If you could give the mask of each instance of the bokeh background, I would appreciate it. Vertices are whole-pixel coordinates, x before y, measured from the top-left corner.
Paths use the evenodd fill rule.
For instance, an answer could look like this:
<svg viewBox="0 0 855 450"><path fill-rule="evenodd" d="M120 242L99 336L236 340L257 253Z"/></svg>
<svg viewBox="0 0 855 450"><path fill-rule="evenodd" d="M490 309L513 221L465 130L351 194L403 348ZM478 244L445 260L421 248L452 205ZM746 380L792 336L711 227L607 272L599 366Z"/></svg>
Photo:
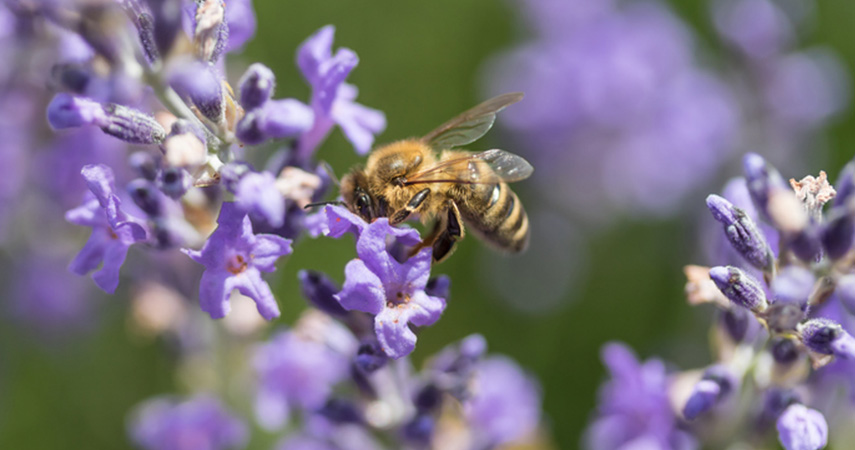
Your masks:
<svg viewBox="0 0 855 450"><path fill-rule="evenodd" d="M738 171L738 147L722 167L714 168L708 182L689 191L672 213L640 216L610 212L614 218L586 223L585 214L600 217L601 212L556 207L564 193L526 181L514 187L530 211L537 211L532 252L512 260L494 253L472 238L466 239L451 259L436 270L452 276L452 297L441 321L420 333L415 362L473 331L486 335L491 351L508 354L533 373L542 383L546 426L557 448L575 448L595 405L596 391L605 374L599 359L599 346L612 339L627 342L642 356L659 354L682 368L703 366L709 359L706 336L712 309L692 309L684 302L682 266L690 262L703 262L701 224L707 220L702 199ZM522 2L487 0L434 0L429 2L296 0L288 2L255 0L259 31L242 55L229 57L269 65L277 75L277 94L305 98L309 93L294 63L295 49L309 35L325 24L336 25L336 45L355 49L361 61L349 80L360 88L360 102L386 112L389 125L379 142L419 135L491 95L491 60L533 36L520 11ZM19 320L10 318L0 325L0 448L65 449L82 445L90 449L129 448L125 431L128 410L145 398L175 390L174 359L159 340L141 338L128 331L126 298L115 296L92 299L96 317L80 331L48 337ZM295 274L302 267L323 271L340 280L353 246L343 241L305 239L276 275L275 291L283 311L279 323L291 324L304 307ZM810 19L799 30L796 48L822 45L835 53L848 73L855 73L855 3L839 0L812 1ZM797 155L801 171L784 175L797 177L823 169L833 176L855 154L855 111L848 107L828 122ZM723 66L730 57L714 34L709 2L674 0L667 4L694 34L696 58L709 67ZM361 161L337 130L318 153L340 174ZM501 148L528 156L540 152L502 127L502 114L495 129L472 149ZM26 256L4 253L2 264ZM3 282L9 284L15 274L2 269Z"/></svg>

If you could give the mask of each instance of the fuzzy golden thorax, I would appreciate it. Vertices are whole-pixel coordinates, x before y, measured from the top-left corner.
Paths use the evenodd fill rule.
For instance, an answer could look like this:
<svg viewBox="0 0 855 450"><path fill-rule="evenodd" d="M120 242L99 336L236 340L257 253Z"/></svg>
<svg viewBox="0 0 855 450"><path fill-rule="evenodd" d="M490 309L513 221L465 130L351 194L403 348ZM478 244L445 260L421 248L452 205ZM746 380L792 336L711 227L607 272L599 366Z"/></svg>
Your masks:
<svg viewBox="0 0 855 450"><path fill-rule="evenodd" d="M369 156L365 170L369 191L373 196L381 198L388 203L388 215L404 207L416 193L426 188L432 189L431 195L419 209L422 220L428 220L439 207L443 199L437 190L446 183L428 185L422 184L407 186L402 184L411 176L436 164L436 156L432 148L419 140L412 139L395 142L376 149Z"/></svg>

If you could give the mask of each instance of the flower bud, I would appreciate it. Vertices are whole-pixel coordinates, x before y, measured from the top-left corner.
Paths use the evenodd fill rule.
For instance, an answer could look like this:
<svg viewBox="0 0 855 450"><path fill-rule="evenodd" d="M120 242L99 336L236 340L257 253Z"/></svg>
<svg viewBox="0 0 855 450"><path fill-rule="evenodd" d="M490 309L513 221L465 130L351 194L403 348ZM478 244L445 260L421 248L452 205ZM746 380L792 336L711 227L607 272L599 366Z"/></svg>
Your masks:
<svg viewBox="0 0 855 450"><path fill-rule="evenodd" d="M683 416L688 420L694 420L698 415L711 409L716 403L721 393L720 386L713 381L704 379L696 384L686 404L683 409Z"/></svg>
<svg viewBox="0 0 855 450"><path fill-rule="evenodd" d="M246 144L255 145L259 144L270 138L283 138L295 136L305 132L312 127L315 119L312 109L306 105L294 99L285 99L267 101L260 107L246 113L237 126L236 136Z"/></svg>
<svg viewBox="0 0 855 450"><path fill-rule="evenodd" d="M300 270L297 275L300 282L302 295L308 300L311 305L328 314L334 317L343 317L347 315L347 312L333 296L340 291L339 287L323 273L314 271Z"/></svg>
<svg viewBox="0 0 855 450"><path fill-rule="evenodd" d="M247 70L242 77L239 83L240 102L242 107L247 111L257 108L269 100L272 96L275 86L275 77L272 71L264 65L259 63L253 63Z"/></svg>
<svg viewBox="0 0 855 450"><path fill-rule="evenodd" d="M156 216L160 215L162 208L160 193L155 185L151 181L143 179L136 179L127 184L127 190L131 198L137 206L150 216Z"/></svg>
<svg viewBox="0 0 855 450"><path fill-rule="evenodd" d="M174 44L178 35L182 30L182 2L179 0L149 0L148 4L154 19L154 26L152 32L152 38L160 55L168 55Z"/></svg>
<svg viewBox="0 0 855 450"><path fill-rule="evenodd" d="M838 324L829 319L812 319L806 322L799 327L802 341L811 351L822 354L833 355L846 359L855 358L855 339Z"/></svg>
<svg viewBox="0 0 855 450"><path fill-rule="evenodd" d="M823 415L818 411L810 409L799 403L794 403L787 407L778 419L776 425L781 443L786 450L817 450L826 446L828 434L828 425Z"/></svg>
<svg viewBox="0 0 855 450"><path fill-rule="evenodd" d="M49 123L53 129L63 129L83 126L92 124L100 126L106 123L106 114L102 105L90 99L82 97L77 97L64 93L58 93L52 100L47 108L47 118Z"/></svg>
<svg viewBox="0 0 855 450"><path fill-rule="evenodd" d="M764 292L761 286L743 271L737 268L730 266L725 267L721 266L710 268L710 277L722 293L732 302L737 305L751 310L755 312L761 312L767 308L767 303Z"/></svg>
<svg viewBox="0 0 855 450"><path fill-rule="evenodd" d="M774 265L774 254L766 242L765 237L752 220L742 209L736 207L726 199L716 195L709 195L706 201L708 207L716 220L723 224L726 237L736 251L742 255L749 263L760 270L771 271Z"/></svg>
<svg viewBox="0 0 855 450"><path fill-rule="evenodd" d="M154 157L148 151L137 151L130 155L129 160L129 165L136 171L138 175L147 180L153 181L157 178L158 164Z"/></svg>
<svg viewBox="0 0 855 450"><path fill-rule="evenodd" d="M214 73L212 67L204 63L183 61L171 69L169 76L169 84L182 97L190 100L204 117L218 124L224 119L225 103L225 98L222 87L220 77Z"/></svg>
<svg viewBox="0 0 855 450"><path fill-rule="evenodd" d="M745 309L731 306L722 313L720 321L728 335L735 342L740 342L746 337L751 321L754 320Z"/></svg>
<svg viewBox="0 0 855 450"><path fill-rule="evenodd" d="M821 239L822 243L827 255L833 260L839 259L848 253L853 243L853 236L855 236L855 221L852 216L846 208L836 208L830 213L828 221L823 228Z"/></svg>
<svg viewBox="0 0 855 450"><path fill-rule="evenodd" d="M371 341L362 344L358 349L354 362L357 368L358 368L364 373L371 373L385 366L389 359L385 352L381 347L379 343L375 341Z"/></svg>
<svg viewBox="0 0 855 450"><path fill-rule="evenodd" d="M769 212L769 206L770 198L775 191L784 190L788 191L790 188L784 179L776 169L765 161L763 157L755 153L748 153L743 158L743 168L745 175L749 192L754 203L759 213L771 224L776 224Z"/></svg>
<svg viewBox="0 0 855 450"><path fill-rule="evenodd" d="M103 106L104 112L106 116L106 123L100 127L105 133L111 135L129 143L140 144L159 144L166 138L166 132L163 128L153 117L135 109L116 104L108 104Z"/></svg>
<svg viewBox="0 0 855 450"><path fill-rule="evenodd" d="M773 341L771 345L771 353L776 363L784 365L788 365L796 361L800 354L798 347L792 338L778 338Z"/></svg>
<svg viewBox="0 0 855 450"><path fill-rule="evenodd" d="M683 410L684 417L689 420L693 420L699 415L711 409L730 394L735 383L733 376L723 366L712 366L706 370L701 380L695 386Z"/></svg>
<svg viewBox="0 0 855 450"><path fill-rule="evenodd" d="M789 236L787 240L789 247L796 256L803 261L810 263L817 262L822 258L822 242L821 237L822 233L820 227L813 224L809 224Z"/></svg>
<svg viewBox="0 0 855 450"><path fill-rule="evenodd" d="M171 198L176 199L181 198L191 186L192 182L190 174L183 169L174 167L162 169L157 181L158 186L162 192Z"/></svg>

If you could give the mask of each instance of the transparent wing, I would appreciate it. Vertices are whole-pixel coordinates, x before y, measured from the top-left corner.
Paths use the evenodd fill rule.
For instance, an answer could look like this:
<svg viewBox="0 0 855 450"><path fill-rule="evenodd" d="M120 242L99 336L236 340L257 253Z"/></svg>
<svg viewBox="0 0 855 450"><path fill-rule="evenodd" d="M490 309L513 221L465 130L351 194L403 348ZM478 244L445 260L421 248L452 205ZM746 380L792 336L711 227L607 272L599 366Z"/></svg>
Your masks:
<svg viewBox="0 0 855 450"><path fill-rule="evenodd" d="M508 106L521 100L524 95L519 92L500 95L484 102L463 113L443 124L423 137L422 141L438 149L446 149L471 143L483 136L492 126L496 117L496 113Z"/></svg>
<svg viewBox="0 0 855 450"><path fill-rule="evenodd" d="M482 152L468 154L462 157L442 161L427 169L411 176L405 181L406 185L429 183L452 183L471 184L494 183L503 182L507 183L519 181L528 178L534 170L530 163L523 158L510 152L497 149L493 149Z"/></svg>

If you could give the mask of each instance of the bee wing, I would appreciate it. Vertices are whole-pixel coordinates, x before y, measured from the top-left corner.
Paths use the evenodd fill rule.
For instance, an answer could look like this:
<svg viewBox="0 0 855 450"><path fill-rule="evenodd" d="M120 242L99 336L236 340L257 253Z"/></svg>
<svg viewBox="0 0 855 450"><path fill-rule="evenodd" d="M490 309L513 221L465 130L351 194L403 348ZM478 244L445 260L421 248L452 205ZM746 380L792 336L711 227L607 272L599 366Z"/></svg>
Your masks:
<svg viewBox="0 0 855 450"><path fill-rule="evenodd" d="M470 154L463 157L442 161L427 169L410 176L405 183L407 185L429 183L450 183L473 184L494 183L503 182L507 183L519 181L528 178L534 170L530 163L523 158L510 152L496 149Z"/></svg>
<svg viewBox="0 0 855 450"><path fill-rule="evenodd" d="M508 106L519 101L523 98L523 93L515 92L501 95L488 100L464 112L440 126L423 137L422 141L437 149L446 149L471 143L483 136L492 126L496 117L496 113Z"/></svg>

